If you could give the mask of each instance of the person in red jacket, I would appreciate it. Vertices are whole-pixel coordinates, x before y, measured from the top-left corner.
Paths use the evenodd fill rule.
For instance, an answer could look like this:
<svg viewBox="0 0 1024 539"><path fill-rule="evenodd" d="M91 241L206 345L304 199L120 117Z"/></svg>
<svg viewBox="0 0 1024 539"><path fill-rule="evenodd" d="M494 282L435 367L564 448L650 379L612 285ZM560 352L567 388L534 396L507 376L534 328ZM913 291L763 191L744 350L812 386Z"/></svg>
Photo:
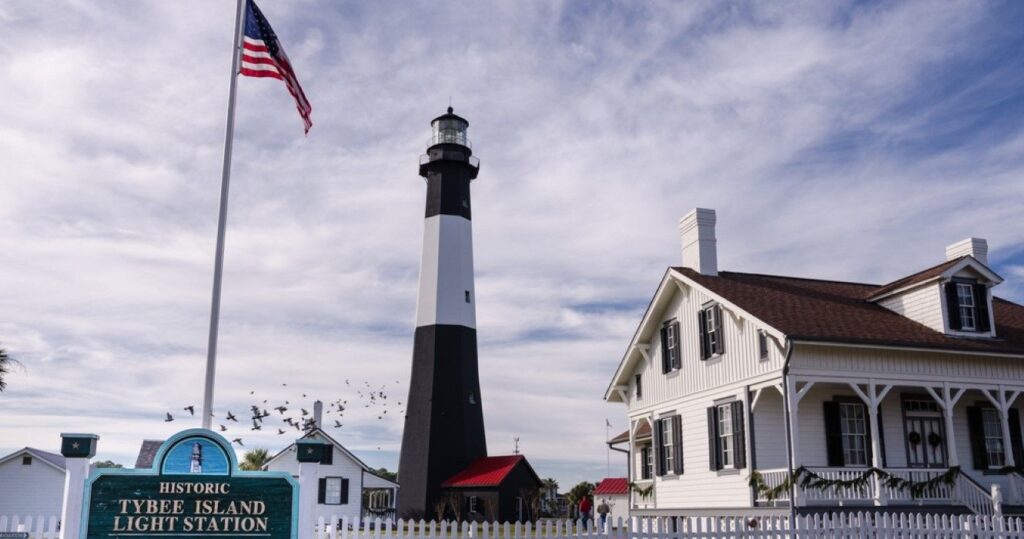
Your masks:
<svg viewBox="0 0 1024 539"><path fill-rule="evenodd" d="M579 504L580 519L581 519L583 523L584 529L589 529L589 524L591 517L591 513L592 505L589 499L589 496L584 495Z"/></svg>

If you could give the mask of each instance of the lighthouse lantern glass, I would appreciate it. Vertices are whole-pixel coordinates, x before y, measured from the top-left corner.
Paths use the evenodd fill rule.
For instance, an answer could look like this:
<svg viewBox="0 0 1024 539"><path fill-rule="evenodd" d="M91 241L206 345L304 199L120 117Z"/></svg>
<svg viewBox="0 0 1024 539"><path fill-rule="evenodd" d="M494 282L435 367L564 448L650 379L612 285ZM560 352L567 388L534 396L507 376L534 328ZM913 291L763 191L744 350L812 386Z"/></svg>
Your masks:
<svg viewBox="0 0 1024 539"><path fill-rule="evenodd" d="M456 118L443 118L434 121L432 125L433 131L432 144L437 144L446 143L457 144L469 147L467 133L468 123L462 119Z"/></svg>

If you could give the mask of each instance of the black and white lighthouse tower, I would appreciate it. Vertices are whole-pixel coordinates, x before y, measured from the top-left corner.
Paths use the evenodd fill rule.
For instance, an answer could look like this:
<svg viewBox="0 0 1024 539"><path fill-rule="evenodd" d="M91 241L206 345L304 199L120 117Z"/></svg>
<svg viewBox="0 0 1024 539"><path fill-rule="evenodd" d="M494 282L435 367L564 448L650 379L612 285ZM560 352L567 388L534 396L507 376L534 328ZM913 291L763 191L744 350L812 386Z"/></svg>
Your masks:
<svg viewBox="0 0 1024 539"><path fill-rule="evenodd" d="M471 220L470 183L478 175L479 163L473 156L467 134L468 122L448 107L447 113L431 121L432 134L426 154L421 160L419 174L425 178L427 187L424 238L421 262L412 369L398 473L401 487L398 512L402 517L433 518L433 506L440 499L442 482L461 471L478 458L487 456L478 372Z"/></svg>

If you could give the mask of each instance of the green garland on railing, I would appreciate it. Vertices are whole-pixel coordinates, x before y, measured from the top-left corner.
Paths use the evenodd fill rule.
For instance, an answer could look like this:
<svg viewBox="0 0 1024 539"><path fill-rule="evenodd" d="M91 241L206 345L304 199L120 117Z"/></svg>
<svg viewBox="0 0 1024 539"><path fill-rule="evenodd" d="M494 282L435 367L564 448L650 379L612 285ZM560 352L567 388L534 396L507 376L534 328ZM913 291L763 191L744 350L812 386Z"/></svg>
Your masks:
<svg viewBox="0 0 1024 539"><path fill-rule="evenodd" d="M923 481L912 481L892 474L882 469L871 467L851 479L826 479L802 465L777 486L769 488L764 482L762 475L756 469L751 473L749 484L757 494L758 498L774 501L795 486L805 489L812 489L822 491L833 488L866 488L871 477L877 477L883 487L895 490L909 491L913 498L922 497L930 490L940 486L952 487L963 470L958 466L952 467L944 473Z"/></svg>

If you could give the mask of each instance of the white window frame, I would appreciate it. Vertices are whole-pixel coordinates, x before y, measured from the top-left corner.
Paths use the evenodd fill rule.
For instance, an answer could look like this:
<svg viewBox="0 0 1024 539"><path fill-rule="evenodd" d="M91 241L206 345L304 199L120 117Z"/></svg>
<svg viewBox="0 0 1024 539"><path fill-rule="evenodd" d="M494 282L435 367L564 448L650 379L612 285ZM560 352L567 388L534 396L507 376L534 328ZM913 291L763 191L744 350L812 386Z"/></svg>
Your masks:
<svg viewBox="0 0 1024 539"><path fill-rule="evenodd" d="M998 412L995 408L981 407L982 426L988 465L988 469L998 469L1006 466L1006 447L1003 440L1001 419Z"/></svg>
<svg viewBox="0 0 1024 539"><path fill-rule="evenodd" d="M468 513L473 514L478 513L477 507L478 505L478 496L468 496Z"/></svg>
<svg viewBox="0 0 1024 539"><path fill-rule="evenodd" d="M672 423L672 416L659 419L662 426L662 431L661 442L665 465L664 469L666 475L674 473L674 453Z"/></svg>
<svg viewBox="0 0 1024 539"><path fill-rule="evenodd" d="M343 477L336 477L332 476L330 477L325 477L324 496L324 505L342 505ZM336 481L337 486L336 489L336 501L332 501L332 481Z"/></svg>
<svg viewBox="0 0 1024 539"><path fill-rule="evenodd" d="M975 297L973 283L956 282L957 302L957 308L959 309L961 330L970 331L977 331L978 326L977 313L978 313L977 304L978 298Z"/></svg>
<svg viewBox="0 0 1024 539"><path fill-rule="evenodd" d="M839 402L839 413L841 436L842 440L843 460L845 466L869 466L868 435L868 422L866 406L860 402Z"/></svg>
<svg viewBox="0 0 1024 539"><path fill-rule="evenodd" d="M721 469L734 469L736 464L735 459L735 435L733 431L732 402L715 406L717 407L716 413L718 424L718 457Z"/></svg>

